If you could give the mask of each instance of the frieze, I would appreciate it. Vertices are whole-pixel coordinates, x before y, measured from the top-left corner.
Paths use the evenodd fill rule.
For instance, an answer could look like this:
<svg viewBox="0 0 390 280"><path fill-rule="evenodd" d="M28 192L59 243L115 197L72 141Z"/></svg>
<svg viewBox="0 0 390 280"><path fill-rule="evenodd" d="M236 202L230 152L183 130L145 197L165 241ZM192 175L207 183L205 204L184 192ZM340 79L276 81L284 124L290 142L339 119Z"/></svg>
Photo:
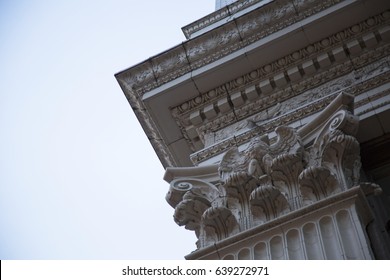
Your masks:
<svg viewBox="0 0 390 280"><path fill-rule="evenodd" d="M352 94L352 88L358 87L362 88L363 85L367 85L363 80L368 79L375 74L379 74L382 71L387 71L387 57L382 60L358 71L357 76L353 71L353 63L349 60L330 69L322 72L310 78L263 98L254 101L216 119L208 122L198 128L199 135L204 135L211 132L215 132L229 126L232 120L238 121L253 115L248 121L257 122L264 119L263 115L267 112L266 117L271 118L276 116L276 114L283 114L301 105L342 89L347 89L348 93ZM371 55L364 55L365 64L372 62L372 59L389 55L389 49L386 45L375 50L369 52ZM229 132L218 132L222 135L231 133L232 129L228 128ZM242 122L232 125L241 129ZM291 99L299 95L304 92L302 96L298 99ZM318 86L330 80L333 80L321 87ZM382 79L374 79L369 84L373 85L375 81ZM337 78L348 73L350 75L339 78ZM386 79L388 75L379 76ZM356 85L357 80L363 82ZM221 140L216 137L216 141ZM353 60L358 60L358 57ZM367 74L362 75L367 71Z"/></svg>
<svg viewBox="0 0 390 280"><path fill-rule="evenodd" d="M274 1L267 5L267 11L265 12L261 9L255 10L248 14L258 14L256 18L262 18L263 14L267 17L271 17L269 24L259 26L253 25L248 28L256 33L249 38L243 38L235 24L231 24L231 30L226 30L221 34L220 29L225 29L229 24L223 26L213 31L207 33L207 36L202 36L186 41L182 45L186 52L186 56L188 60L176 65L179 68L183 67L188 69L188 61L191 61L190 65L191 70L195 70L239 49L244 47L262 38L280 30L313 14L330 7L340 2L342 0L324 1L313 1L308 5L303 5L302 8L310 9L310 11L300 9L298 15L294 6L290 0L284 0L280 1ZM146 92L169 81L179 77L170 74L173 72L183 76L186 70L172 69L161 74L158 79L142 79L145 75L141 69L146 62L127 70L123 80L131 86L137 94L141 95ZM230 41L226 39L232 37L240 37L240 41ZM206 46L211 44L217 47L207 51ZM290 12L287 14L281 14L278 8ZM152 73L148 72L149 78L154 78ZM217 46L216 42L222 42L222 44ZM253 21L254 24L259 24L259 21ZM232 33L238 33L234 36ZM192 41L197 42L195 45Z"/></svg>
<svg viewBox="0 0 390 280"><path fill-rule="evenodd" d="M306 1L302 2L284 1L274 1L272 4L264 6L257 15L253 13L248 15L249 21L242 22L240 17L236 20L239 31L245 42L247 44L257 41L269 35L308 17L340 2L340 0L328 0L324 1Z"/></svg>
<svg viewBox="0 0 390 280"><path fill-rule="evenodd" d="M385 100L387 101L384 101L379 104L377 104L369 108L358 113L357 115L360 116L372 111L375 111L376 109L383 108L383 107L388 105L390 104L390 100ZM389 92L386 93L389 94Z"/></svg>
<svg viewBox="0 0 390 280"><path fill-rule="evenodd" d="M350 87L345 89L345 92L351 95L356 96L361 93L382 85L390 81L390 76L388 72L386 72L377 76L366 81L361 82L356 85ZM358 108L357 106L356 104L356 108ZM356 103L359 104L361 103Z"/></svg>
<svg viewBox="0 0 390 280"><path fill-rule="evenodd" d="M258 126L258 123L275 117L280 114L280 110L282 109L282 103L278 103L267 110L262 111L256 114L252 117L235 123L229 126L224 129L220 129L215 131L213 130L208 131L207 133L213 133L214 139L213 143L215 143L227 138L231 135L235 135L240 134L240 131L251 129L255 126ZM209 145L205 145L206 147Z"/></svg>
<svg viewBox="0 0 390 280"><path fill-rule="evenodd" d="M299 95L299 93L319 85L329 80L334 79L344 74L352 71L356 65L362 67L370 63L374 60L382 57L388 55L389 50L386 45L380 47L374 51L370 51L359 57L354 57L352 61L349 60L333 68L311 78L301 82L293 84L291 88L287 88L283 90L273 94L265 100L261 99L250 103L241 108L235 108L234 111L226 113L221 117L215 120L207 122L207 123L197 129L203 143L205 143L205 135L214 132L227 126L233 121L243 119L261 110L265 110L271 106L274 106L275 102L280 102L289 98ZM202 97L198 97L189 103L184 103L180 106L174 109L175 118L178 123L183 122L183 127L191 125L186 118L178 118L180 110L178 109L189 109L193 105L199 107L205 104L213 102L213 97L225 94L229 91L225 87L211 91ZM356 82L356 80L360 78L356 76L355 81L350 80L342 81L339 85L343 85L343 89L349 86L346 81ZM213 141L219 141L221 138L217 136ZM238 80L240 84L244 83L245 79ZM320 92L317 89L317 94L323 93L323 87ZM182 130L183 135L187 135L186 131ZM268 98L273 98L276 100L272 101ZM365 22L371 22L369 19ZM357 28L351 28L352 31ZM189 137L184 136L189 140ZM269 117L273 117L271 114ZM192 142L190 145L193 146Z"/></svg>
<svg viewBox="0 0 390 280"><path fill-rule="evenodd" d="M181 76L192 70L189 62L187 58L187 54L185 49L183 45L179 45L174 48L157 56L150 59L152 66L153 73L156 80L156 86L160 85L172 80L176 77ZM152 89L153 87L149 88Z"/></svg>
<svg viewBox="0 0 390 280"><path fill-rule="evenodd" d="M191 155L191 160L196 164L223 152L232 147L241 145L247 142L254 137L260 135L268 133L273 131L276 127L290 123L296 120L301 118L306 115L316 113L324 108L337 96L338 92L329 95L321 99L319 99L305 106L301 107L281 116L277 117L258 126L253 129L220 142L212 146L201 150ZM274 139L271 139L271 143Z"/></svg>
<svg viewBox="0 0 390 280"><path fill-rule="evenodd" d="M380 92L374 94L369 97L364 98L357 102L356 102L355 106L355 110L358 108L370 103L374 101L390 95L390 89L388 90L387 90ZM367 109L360 112L355 113L360 116L368 112L372 111L374 107L371 107ZM379 104L376 106L383 107L378 105L382 105L380 104ZM382 104L384 105L386 105L387 104Z"/></svg>
<svg viewBox="0 0 390 280"><path fill-rule="evenodd" d="M257 122L259 118L264 120L264 116L259 116L259 111L268 109L266 118L270 118L275 117L274 108L279 106L281 101L281 108L277 108L278 115L300 105L293 98L301 93L333 79L333 85L328 85L325 87L320 87L309 92L301 98L302 102L310 102L313 98L317 98L338 90L349 88L347 92L352 93L349 87L357 81L366 79L380 71L385 71L388 64L387 59L382 60L379 64L375 63L366 68L358 69L350 75L337 80L336 78L352 71L355 64L358 60L361 67L367 65L373 61L389 54L389 50L386 45L370 51L361 57L356 57L332 68L301 82L296 83L291 86L264 98L252 102L229 113L229 112L214 120L206 123L197 129L199 135L204 143L206 135L217 132L214 136L214 143L223 139L221 136L232 133L230 128L227 132L222 131L218 132L217 131L229 126L234 121L238 121L254 114L252 118L244 121L246 125L249 122ZM176 121L180 127L188 127L191 123L178 117L176 109L173 112ZM192 140L187 135L186 131L182 128L183 134L193 148ZM232 125L237 126L236 133L243 124L241 123ZM209 100L213 96L207 96ZM289 102L282 102L287 99ZM200 102L200 97L196 102Z"/></svg>
<svg viewBox="0 0 390 280"><path fill-rule="evenodd" d="M336 87L326 85L322 88L317 88L315 95L317 100L279 116L275 117L275 118L255 126L250 130L219 142L209 147L203 149L191 155L191 159L195 165L223 152L236 145L238 146L247 143L250 139L256 135L261 135L270 132L280 125L292 123L304 117L305 116L313 114L322 110L329 104L340 91L356 96L370 89L377 87L390 81L390 75L387 71L379 75L346 88L340 89L336 86L343 80L332 82ZM389 89L383 92L378 93L372 97L378 99L389 94ZM357 114L361 115L375 109L372 107ZM355 103L355 109L365 104L361 103ZM321 93L328 95L321 98L317 94ZM387 105L390 101L388 101L375 107ZM353 72L349 79L354 79ZM306 92L307 96L311 94L311 92ZM291 109L291 107L285 107ZM305 100L304 98L300 100Z"/></svg>
<svg viewBox="0 0 390 280"><path fill-rule="evenodd" d="M333 35L323 39L306 47L294 52L271 63L263 66L242 76L236 78L191 100L187 101L174 108L180 116L181 115L205 106L205 105L216 101L219 97L227 94L227 92L239 91L251 85L252 85L260 79L272 77L281 70L296 66L304 60L318 56L318 53L328 51L340 45L345 43L346 40L362 37L364 32L372 31L387 22L390 17L390 12L387 11L376 16L370 18Z"/></svg>
<svg viewBox="0 0 390 280"><path fill-rule="evenodd" d="M273 15L280 18L284 15L283 10L280 11L276 8L283 9L286 2L290 5L290 1L276 1L268 0L270 1L258 0L247 0L245 1L240 1L234 2L223 8L218 10L211 14L184 27L182 29L187 39L194 33L228 17L236 13L256 4L263 4L262 8L264 18L261 23L270 24ZM303 16L306 17L322 10L330 5L334 5L342 1L338 0L328 1L321 1L319 4L318 1L309 1L292 1L291 7L293 7L296 14L303 13ZM276 2L278 3L271 3Z"/></svg>

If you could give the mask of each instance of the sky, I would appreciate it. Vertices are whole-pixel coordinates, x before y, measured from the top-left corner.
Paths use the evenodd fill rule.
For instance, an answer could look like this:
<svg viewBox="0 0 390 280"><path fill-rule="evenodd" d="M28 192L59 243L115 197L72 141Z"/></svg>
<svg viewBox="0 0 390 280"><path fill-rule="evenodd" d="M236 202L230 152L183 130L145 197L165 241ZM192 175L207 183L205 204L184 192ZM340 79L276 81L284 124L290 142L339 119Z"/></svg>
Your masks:
<svg viewBox="0 0 390 280"><path fill-rule="evenodd" d="M180 28L214 11L215 0L170 0L164 1L108 0L0 0L0 259L155 259L162 260L181 259L195 249L195 234L176 225L172 218L173 210L164 199L170 185L163 180L164 170L113 75L186 40Z"/></svg>

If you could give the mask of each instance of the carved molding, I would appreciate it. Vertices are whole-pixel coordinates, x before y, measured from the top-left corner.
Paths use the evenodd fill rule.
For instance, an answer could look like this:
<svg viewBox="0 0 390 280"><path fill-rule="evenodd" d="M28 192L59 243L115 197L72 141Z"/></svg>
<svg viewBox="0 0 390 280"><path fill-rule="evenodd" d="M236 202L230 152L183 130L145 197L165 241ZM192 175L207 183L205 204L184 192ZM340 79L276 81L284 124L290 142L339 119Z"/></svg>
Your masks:
<svg viewBox="0 0 390 280"><path fill-rule="evenodd" d="M314 96L319 97L334 93L336 88L346 90L356 96L368 87L378 86L386 82L389 76L384 73L375 73L379 76L370 75L370 70L373 66L368 64L378 64L374 61L383 61L377 67L384 69L389 68L385 57L389 55L389 48L385 45L380 45L375 49L366 49L361 55L352 57L348 60L346 53L341 61L333 66L332 62L333 58L329 57L331 65L322 70L321 66L316 70L317 74L305 76L305 80L290 81L291 87L280 89L276 88L272 94L259 94L259 78L252 72L242 77L237 78L237 84L240 89L243 100L249 99L246 95L246 88L252 86L257 93L251 96L258 96L249 102L245 102L239 107L231 107L231 101L222 102L223 106L228 106L228 112L217 113L223 109L219 109L215 102L225 95L230 101L232 83L226 84L172 109L173 116L187 142L195 153L191 157L196 165L203 157L196 153L204 154L202 147L206 144L205 150L208 146L220 141L225 137L232 134L232 129L236 136L242 128L269 119L276 118L279 124L293 122L309 114L317 112L325 106L303 112L295 118L288 117L287 122L279 117L300 104L290 102L299 98L305 102ZM335 40L322 40L319 44L325 44L328 48L312 48L321 51L335 49L338 43L346 43L339 38L349 37L353 34L363 40L364 35L359 32L373 29L388 19L388 12L369 19L349 29L349 32L339 32ZM201 108L209 105L216 107L211 115L216 117L206 121L206 115ZM192 125L189 114L195 110L200 110L198 123ZM359 66L359 71L354 71L352 76L345 79L341 76L347 75ZM271 132L276 126L267 130L263 128L264 132ZM308 92L315 88L316 95ZM189 129L194 132L191 137L188 133ZM271 71L268 75L273 76L277 73ZM309 97L305 99L301 94L305 94ZM368 72L363 75L363 69ZM345 80L337 82L338 78ZM336 45L329 44L336 41ZM316 51L315 56L320 56ZM284 59L288 62L292 59ZM227 148L233 146L229 144ZM269 69L278 69L273 67Z"/></svg>
<svg viewBox="0 0 390 280"><path fill-rule="evenodd" d="M220 182L216 185L200 179L180 178L172 180L167 200L175 210L174 218L176 222L190 230L194 230L198 239L198 247L202 248L264 223L268 223L280 217L330 198L341 192L346 192L360 184L366 196L379 193L379 187L374 184L360 182L360 147L355 137L359 121L352 113L354 97L340 93L316 118L299 130L285 126L280 126L275 129L277 137L275 142L271 144L266 135L253 135L248 146L243 151L234 146L226 152L219 164L218 173Z"/></svg>
<svg viewBox="0 0 390 280"><path fill-rule="evenodd" d="M314 1L293 2L289 0L272 1L265 9L257 9L246 15L244 23L236 20L237 24L227 24L208 33L190 40L177 47L172 49L166 53L166 60L161 55L153 58L144 63L135 66L131 69L126 71L122 78L134 91L139 96L148 91L169 81L177 78L191 71L208 64L239 49L308 17L341 2L340 0ZM344 34L335 39L343 41L359 32L360 25L351 29L350 34ZM175 63L169 63L175 52L183 53ZM163 70L153 68L160 63L170 66ZM365 24L370 27L376 23L374 19L368 19ZM234 37L241 37L241 41L231 40L228 39ZM159 63L153 62L153 59L158 59ZM383 15L388 18L388 13Z"/></svg>
<svg viewBox="0 0 390 280"><path fill-rule="evenodd" d="M371 87L380 85L379 81L382 80L384 84L388 79L388 74L386 74L390 69L388 63L389 48L386 46L368 52L365 56L365 64L371 63L379 58L386 57L378 62L370 65L349 77L340 77L351 72L354 68L353 61L359 59L349 60L330 68L302 81L296 83L292 83L292 86L265 96L246 104L239 108L235 108L234 112L228 113L214 120L208 121L198 127L198 132L203 135L210 131L217 131L229 125L233 122L252 116L250 121L257 122L279 116L289 111L311 101L313 101L340 90L347 90L350 94L356 86L361 90L355 91L355 96L367 88L368 80ZM372 71L372 67L377 67L377 69L383 69L384 73L379 72L377 77ZM298 102L292 99L303 94ZM363 71L369 72L363 75ZM261 115L266 112L265 116ZM382 76L382 79L377 78Z"/></svg>
<svg viewBox="0 0 390 280"><path fill-rule="evenodd" d="M264 0L248 0L244 1L240 1L234 2L214 12L209 15L202 18L182 28L182 30L185 35L187 39L191 37L192 34L201 30L221 20L225 19L233 14L243 10L258 3L264 2Z"/></svg>
<svg viewBox="0 0 390 280"><path fill-rule="evenodd" d="M390 17L390 12L387 11L376 16L367 19L342 31L321 40L283 57L282 57L275 61L234 79L222 85L183 103L173 109L177 111L178 116L200 108L215 101L222 96L225 96L228 92L231 93L240 91L266 78L273 77L281 71L300 65L304 61L318 57L320 54L343 45L348 40L358 39L362 40L362 37L370 32L387 23ZM357 65L361 64L357 61L356 61Z"/></svg>
<svg viewBox="0 0 390 280"><path fill-rule="evenodd" d="M248 98L246 89L253 86L256 92L259 88L259 84L262 80L269 81L272 89L274 85L274 76L284 72L287 76L290 68L298 67L301 62L307 60L316 62L316 58L324 52L332 53L332 49L352 41L360 42L363 52L379 43L377 49L358 57L350 56L353 66L356 69L388 55L389 49L387 45L383 45L390 13L385 11L358 24L291 54L222 85L206 93L201 93L198 97L172 109L172 114L190 149L195 153L200 152L191 156L195 164L221 153L235 145L234 140L230 140L223 144L225 147L220 146L212 149L212 153L201 151L204 146L204 137L209 133L207 129L194 126L189 121L187 114L214 103L223 97L230 98L230 95L241 91L244 98ZM178 163L159 132L155 123L144 106L141 99L144 92L159 85L157 80L164 80L163 76L168 74L168 80L176 78L191 70L190 64L183 58L186 53L182 44L171 50L115 75L126 96L157 154L164 166L178 166ZM283 94L295 97L285 90L274 92L270 95L275 96L275 102L257 103L258 107L246 108L235 108L237 115L244 120L252 116L255 118L259 110L266 110L281 102ZM355 95L363 91L363 84L359 83L358 87L353 86L346 89L348 93ZM381 73L382 79L377 79L377 86L384 84L390 75ZM312 89L318 85L316 78L311 80L305 90ZM248 139L247 134L236 138L241 139L239 144L246 143ZM289 125L289 120L293 121L297 118L292 119L288 117L280 120ZM227 127L232 121L222 121L221 127ZM363 111L359 115L372 111L373 107ZM329 72L328 78L332 78L333 73ZM276 126L267 131L262 132L266 133L272 131ZM148 85L143 89L138 85ZM294 87L295 81L292 85L296 92L298 90ZM375 107L389 104L387 102ZM336 59L336 55L328 59ZM268 115L268 119L276 116ZM289 106L285 106L286 113ZM343 48L348 49L347 44Z"/></svg>
<svg viewBox="0 0 390 280"><path fill-rule="evenodd" d="M337 80L326 84L322 87L318 87L315 92L309 91L303 94L300 100L307 102L310 97L314 96L318 99L310 103L297 108L293 110L277 116L270 120L261 122L261 123L248 131L237 134L232 138L221 141L209 147L203 149L191 155L191 160L196 164L225 151L235 145L241 145L249 141L253 135L272 132L278 125L292 123L306 116L323 110L340 92L340 84L344 83L348 85L350 80L356 80L353 74L347 79ZM342 88L342 92L356 96L366 91L384 84L390 81L389 68L385 68L384 72L380 73L376 76L367 76L367 80L361 76L358 83ZM372 97L363 99L355 105L355 110L356 109L365 104L372 101L371 98L379 98L388 95L388 90L381 92ZM360 115L374 110L374 107L370 107L365 110L357 114ZM285 103L288 105L287 109L294 105L294 101L289 100ZM388 104L384 103L382 104L376 106L378 107L383 106ZM379 65L384 64L382 60L377 64ZM328 94L328 96L321 97L325 94ZM383 59L387 61L387 57ZM299 106L298 104L294 106Z"/></svg>

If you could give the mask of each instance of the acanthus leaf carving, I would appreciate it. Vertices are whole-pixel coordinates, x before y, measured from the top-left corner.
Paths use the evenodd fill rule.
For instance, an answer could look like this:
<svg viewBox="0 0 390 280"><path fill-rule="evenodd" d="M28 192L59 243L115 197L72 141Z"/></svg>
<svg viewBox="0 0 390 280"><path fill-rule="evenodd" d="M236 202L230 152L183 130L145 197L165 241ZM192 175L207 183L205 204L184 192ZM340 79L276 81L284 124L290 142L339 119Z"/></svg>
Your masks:
<svg viewBox="0 0 390 280"><path fill-rule="evenodd" d="M240 231L238 222L237 221L231 210L223 206L219 206L217 207L211 207L206 210L203 214L202 219L202 233L199 239L200 241L201 247L211 245L221 240L237 233Z"/></svg>
<svg viewBox="0 0 390 280"><path fill-rule="evenodd" d="M174 221L180 226L185 226L186 229L195 231L197 238L200 233L200 227L201 217L204 212L211 206L207 201L195 199L185 199L178 204L175 209L174 216Z"/></svg>
<svg viewBox="0 0 390 280"><path fill-rule="evenodd" d="M329 196L341 191L338 180L330 171L330 170L324 167L310 166L301 172L299 176L299 183L302 196L303 207L304 206L314 203Z"/></svg>
<svg viewBox="0 0 390 280"><path fill-rule="evenodd" d="M253 177L247 172L241 172L232 174L223 186L226 192L227 200L227 204L239 222L242 229L246 229L250 228L252 224L252 220L250 211L249 206L249 199L250 195L254 189L258 186L258 179Z"/></svg>
<svg viewBox="0 0 390 280"><path fill-rule="evenodd" d="M322 165L327 167L336 175L338 179L342 184L344 189L348 189L358 184L360 176L360 170L361 166L360 157L360 147L359 143L355 137L345 134L338 130L333 133L332 137L327 144L326 144L322 153Z"/></svg>
<svg viewBox="0 0 390 280"><path fill-rule="evenodd" d="M331 104L310 122L298 130L281 125L275 129L276 139L269 139L267 135L253 134L248 145L231 147L225 154L220 162L218 170L215 164L213 183L193 178L181 178L173 180L167 198L168 202L175 208L175 221L180 225L184 225L187 229L194 230L199 239L197 244L200 248L211 245L233 235L261 224L266 223L306 206L319 202L355 187L361 187L362 194L369 195L380 193L380 187L371 183L360 183L360 145L354 136L357 132L358 118L352 114L353 100L351 96L341 93Z"/></svg>
<svg viewBox="0 0 390 280"><path fill-rule="evenodd" d="M204 212L210 207L215 204L218 204L218 201L222 196L221 192L214 185L202 180L191 178L179 178L171 182L170 189L166 195L166 199L171 206L175 208L174 217L175 222L180 226L185 226L186 229L195 231L196 235L199 236L200 232L200 228L201 218Z"/></svg>
<svg viewBox="0 0 390 280"><path fill-rule="evenodd" d="M301 207L301 196L299 188L298 177L303 169L303 165L302 156L295 154L282 154L273 159L271 165L271 176L274 186L279 189L281 193L285 196L290 205L293 210L295 210Z"/></svg>
<svg viewBox="0 0 390 280"><path fill-rule="evenodd" d="M291 211L290 206L284 195L267 180L252 192L250 196L250 201L251 209L253 216L254 225L260 224L274 219L282 215ZM266 174L264 177L268 177Z"/></svg>
<svg viewBox="0 0 390 280"><path fill-rule="evenodd" d="M357 134L359 120L357 116L353 115L350 111L351 111L353 106L352 103L353 97L347 94L340 94L337 98L348 104L342 105L343 109L338 111L327 121L323 127L313 129L313 133L316 134L313 146L307 151L311 155L307 160L309 165L316 166L320 166L322 159L324 150L326 145L337 135L344 134L353 136Z"/></svg>

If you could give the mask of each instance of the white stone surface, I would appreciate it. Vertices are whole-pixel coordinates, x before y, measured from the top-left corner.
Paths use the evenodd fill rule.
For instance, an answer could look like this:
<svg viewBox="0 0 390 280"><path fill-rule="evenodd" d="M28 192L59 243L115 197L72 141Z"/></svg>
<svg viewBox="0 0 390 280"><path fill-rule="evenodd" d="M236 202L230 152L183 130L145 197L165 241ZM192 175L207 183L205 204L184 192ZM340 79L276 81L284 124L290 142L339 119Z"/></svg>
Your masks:
<svg viewBox="0 0 390 280"><path fill-rule="evenodd" d="M117 77L137 114L143 119L146 133L153 135L155 149L168 169L165 178L171 185L166 199L174 209L174 219L177 224L195 232L198 239L196 251L186 257L193 259L374 259L366 229L375 220L366 198L379 193L377 185L361 181L360 144L370 141L389 132L390 81L389 44L390 2L378 0L368 1L253 1L233 3L183 29L189 40L143 64L138 65Z"/></svg>

